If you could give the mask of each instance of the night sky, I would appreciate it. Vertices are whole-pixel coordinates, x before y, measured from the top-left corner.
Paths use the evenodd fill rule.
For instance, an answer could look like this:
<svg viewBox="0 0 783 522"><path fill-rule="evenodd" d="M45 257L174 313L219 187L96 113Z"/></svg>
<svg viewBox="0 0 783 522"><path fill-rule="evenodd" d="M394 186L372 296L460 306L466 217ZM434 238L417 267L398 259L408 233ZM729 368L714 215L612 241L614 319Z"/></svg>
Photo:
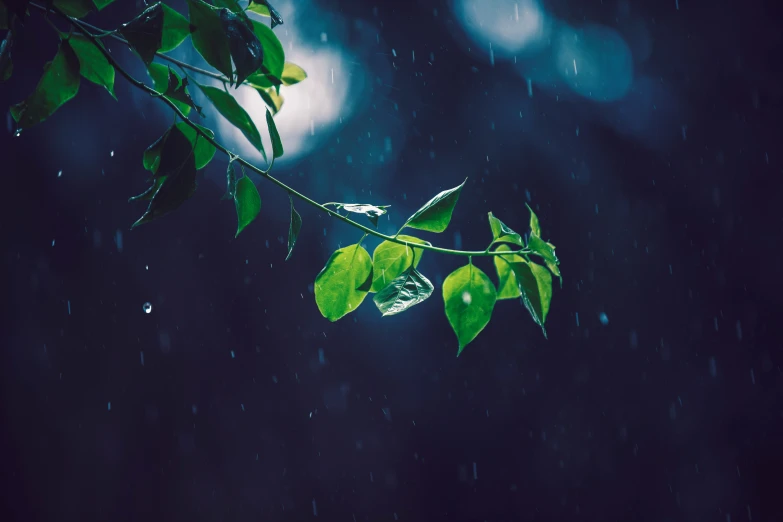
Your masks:
<svg viewBox="0 0 783 522"><path fill-rule="evenodd" d="M588 93L562 65L554 31L533 51L507 52L470 32L457 1L277 1L286 23L276 29L293 61L323 48L344 55L338 66L327 63L291 92L278 118L291 154L272 174L314 199L392 205L377 229L390 234L433 195L467 180L447 231L417 235L443 247L483 250L490 241L489 210L518 232L527 230L529 203L561 260L563 288L556 285L545 338L518 300L498 301L490 325L461 353L443 310L441 282L466 259L427 252L418 267L437 287L431 298L401 315L382 318L369 296L359 310L332 324L320 315L313 298L313 281L333 250L360 240L362 233L298 202L304 225L291 259L285 261L289 198L272 184L255 177L263 203L260 217L237 238L234 204L223 200L227 157L215 156L192 199L166 218L129 230L146 206L127 199L147 189L141 154L173 121L166 107L116 77L116 102L101 88L82 80L79 95L45 122L14 137L10 117L2 129L4 321L0 370L0 520L289 521L510 521L771 522L783 520L783 358L779 328L782 251L781 30L772 2L557 0L540 3L547 16L580 37L562 37L588 47L590 31L610 30L578 73L583 79L606 64L612 74L594 76ZM4 109L28 96L57 47L57 38L35 10L14 43L14 74L0 89ZM113 29L143 9L132 0L120 0L87 21ZM120 44L110 43L111 52L133 75L146 80L140 60ZM247 150L209 111L203 120L230 149ZM514 9L514 0L468 1L474 29L483 9ZM496 280L491 260L476 258L475 264ZM323 114L311 136L307 110ZM307 108L294 90L310 88ZM611 67L632 62L626 78ZM305 115L283 125L287 112ZM625 63L610 54L625 47ZM184 14L184 2L166 2Z"/></svg>

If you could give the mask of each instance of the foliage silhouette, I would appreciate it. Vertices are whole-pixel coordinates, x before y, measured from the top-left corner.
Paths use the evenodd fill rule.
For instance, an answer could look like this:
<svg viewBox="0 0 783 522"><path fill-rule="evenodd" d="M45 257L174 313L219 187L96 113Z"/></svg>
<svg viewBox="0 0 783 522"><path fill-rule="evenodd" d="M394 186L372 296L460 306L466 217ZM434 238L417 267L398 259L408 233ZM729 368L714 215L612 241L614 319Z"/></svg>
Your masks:
<svg viewBox="0 0 783 522"><path fill-rule="evenodd" d="M59 47L30 96L9 108L16 125L16 134L45 120L78 93L81 77L102 87L115 99L114 84L117 72L137 88L169 105L178 121L142 153L143 167L151 172L149 189L129 201L147 201L148 208L132 227L149 222L179 208L197 190L197 171L206 167L218 150L229 157L225 199L233 199L237 215L237 236L256 220L261 211L261 198L255 183L245 174L245 168L288 193L291 210L286 261L292 255L303 221L293 204L295 198L364 232L359 242L335 251L315 279L315 302L322 315L333 322L354 311L370 292L382 316L399 314L428 299L435 289L432 284L417 268L424 251L468 257L468 264L456 269L443 281L444 312L458 339L458 355L488 325L497 300L519 299L546 336L544 327L552 296L552 275L562 279L554 245L542 239L539 219L530 207L530 232L523 237L489 212L488 218L492 239L486 250L472 251L441 248L416 237L400 234L406 228L437 233L446 231L465 183L439 193L408 218L393 237L349 219L348 214L364 214L374 227L390 206L361 203L318 203L270 175L275 160L285 153L273 116L284 106L281 86L290 87L308 78L301 66L285 61L285 52L273 29L284 22L278 11L266 0L249 0L243 7L238 0L189 0L187 17L159 1L115 30L107 31L79 20L88 14L108 8L115 0L49 0L42 6L25 0L0 0L0 30L7 31L0 45L0 81L7 81L13 75L12 50L15 33L24 30L24 21L32 10L41 12L60 37ZM235 126L269 163L265 170L232 153L217 141L213 131L188 119L192 114L205 115L191 96L193 85L223 118ZM255 89L268 107L265 118L272 145L271 158L267 156L256 123L231 93L229 87ZM131 76L101 42L108 37L129 47L146 65L152 87ZM196 67L164 54L182 45L189 35L194 48L216 72ZM474 257L492 257L498 279L497 285L472 262ZM369 234L384 240L371 255L361 244ZM53 24L52 15L69 25L67 34ZM210 79L223 88L194 81L192 75ZM269 17L270 27L261 21Z"/></svg>

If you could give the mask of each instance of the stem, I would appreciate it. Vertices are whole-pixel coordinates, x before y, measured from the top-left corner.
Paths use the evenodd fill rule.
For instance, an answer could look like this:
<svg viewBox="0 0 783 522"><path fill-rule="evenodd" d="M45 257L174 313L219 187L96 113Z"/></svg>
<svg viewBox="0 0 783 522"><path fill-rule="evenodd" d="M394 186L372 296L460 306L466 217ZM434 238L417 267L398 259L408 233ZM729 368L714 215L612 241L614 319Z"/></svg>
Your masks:
<svg viewBox="0 0 783 522"><path fill-rule="evenodd" d="M213 146L234 161L261 176L285 191L289 194L329 215L334 217L364 232L363 240L368 234L387 241L415 248L453 255L464 256L488 256L522 254L532 253L527 247L517 251L504 251L498 252L457 250L416 243L411 243L397 238L398 233L394 236L386 235L354 221L325 206L313 200L277 179L268 174L274 163L274 155L268 168L264 170L250 163L241 157L234 154L188 119L173 102L164 96L160 96L155 90L138 80L132 77L98 41L88 28L88 25L63 13L59 8L53 6L52 11L64 19L93 43L120 74L135 87L166 103L175 113L182 120ZM207 71L202 71L210 76L223 78ZM29 4L44 11L48 9L33 4ZM98 32L103 30L93 26L89 26ZM193 70L196 69L186 64L182 64ZM115 38L120 40L127 44L123 39Z"/></svg>

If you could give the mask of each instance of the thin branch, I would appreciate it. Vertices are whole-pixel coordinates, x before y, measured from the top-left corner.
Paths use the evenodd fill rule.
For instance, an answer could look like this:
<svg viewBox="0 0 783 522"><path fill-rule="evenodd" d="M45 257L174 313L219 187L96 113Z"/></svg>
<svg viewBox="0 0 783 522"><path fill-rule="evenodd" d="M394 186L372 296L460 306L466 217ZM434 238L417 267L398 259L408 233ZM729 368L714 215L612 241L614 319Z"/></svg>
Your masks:
<svg viewBox="0 0 783 522"><path fill-rule="evenodd" d="M522 254L532 253L529 249L525 248L515 251L466 251L443 248L425 244L410 243L395 236L386 235L354 221L315 201L268 174L274 163L274 155L266 171L257 167L241 157L234 154L206 133L197 125L190 121L173 102L142 82L132 77L98 41L84 22L68 16L55 6L52 11L67 21L93 43L120 74L135 87L163 101L187 124L199 135L234 161L263 177L298 199L364 232L365 236L370 235L377 237L383 240L416 248L447 254L471 257ZM93 29L101 31L98 27Z"/></svg>

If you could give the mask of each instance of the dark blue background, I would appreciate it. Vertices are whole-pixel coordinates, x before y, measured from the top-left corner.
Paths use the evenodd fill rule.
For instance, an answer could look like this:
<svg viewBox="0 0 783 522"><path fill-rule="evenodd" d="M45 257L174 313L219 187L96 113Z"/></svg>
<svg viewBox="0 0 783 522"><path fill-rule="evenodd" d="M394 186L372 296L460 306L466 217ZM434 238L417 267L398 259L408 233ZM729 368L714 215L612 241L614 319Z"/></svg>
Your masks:
<svg viewBox="0 0 783 522"><path fill-rule="evenodd" d="M778 333L781 253L781 129L780 27L771 3L755 2L634 2L633 9L647 21L655 51L635 72L653 81L634 88L625 104L592 102L557 89L528 96L523 78L510 62L495 65L457 44L462 36L444 2L320 2L323 10L380 27L379 62L367 61L363 109L319 149L275 174L319 201L339 201L350 186L362 201L393 205L387 232L434 194L469 177L448 232L426 239L451 248L458 230L465 248L483 249L490 237L485 214L490 210L516 230L525 230L528 195L561 259L565 286L555 289L546 341L517 301L499 302L489 327L456 359L457 344L444 315L439 283L464 260L427 253L419 267L438 287L432 298L403 315L382 319L371 302L336 324L320 317L309 286L333 249L359 239L360 234L300 204L304 225L293 256L284 263L288 199L268 183L258 183L265 204L259 220L236 239L234 206L220 199L226 158L217 157L193 199L160 221L128 231L144 207L126 200L146 187L140 153L166 129L171 118L117 77L117 104L100 89L83 81L80 94L47 122L16 137L2 133L4 317L0 371L2 520L312 520L342 520L719 521L781 521L781 337ZM27 96L57 45L50 31L35 11L14 49L15 75L1 90L4 107ZM634 38L611 2L545 2L547 9L568 21L605 23ZM110 28L138 13L133 3L121 1L91 22ZM342 29L342 44L358 52L376 37L354 22ZM641 138L622 131L617 114L629 109L651 121ZM380 166L367 155L391 135L404 146L392 160ZM389 46L402 55L436 53L434 65L403 63L389 73ZM306 32L315 42L331 21L322 12ZM141 70L131 54L114 44L114 53L135 72ZM124 232L122 253L113 240L117 228ZM478 259L477 264L494 278L492 264ZM145 300L153 304L152 314L141 313Z"/></svg>

